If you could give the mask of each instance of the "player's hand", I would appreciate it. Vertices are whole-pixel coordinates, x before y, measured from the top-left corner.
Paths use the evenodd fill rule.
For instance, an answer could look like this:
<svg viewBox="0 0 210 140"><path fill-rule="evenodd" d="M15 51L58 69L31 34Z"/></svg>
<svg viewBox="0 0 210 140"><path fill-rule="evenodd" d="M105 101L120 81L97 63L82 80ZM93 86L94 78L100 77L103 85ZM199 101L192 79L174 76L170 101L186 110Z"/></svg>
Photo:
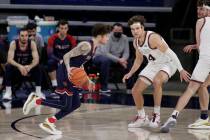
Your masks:
<svg viewBox="0 0 210 140"><path fill-rule="evenodd" d="M125 69L127 68L127 64L123 64L125 63L121 64Z"/></svg>
<svg viewBox="0 0 210 140"><path fill-rule="evenodd" d="M184 79L185 82L189 82L190 80L191 75L185 70L184 69L180 71L180 77L181 83Z"/></svg>
<svg viewBox="0 0 210 140"><path fill-rule="evenodd" d="M63 62L65 61L61 60L60 59L59 64L63 64Z"/></svg>
<svg viewBox="0 0 210 140"><path fill-rule="evenodd" d="M118 63L122 65L124 68L127 68L127 64L128 64L126 59L122 58L120 58L119 60L118 58Z"/></svg>
<svg viewBox="0 0 210 140"><path fill-rule="evenodd" d="M88 86L88 90L91 92L94 92L95 90L95 83L93 81L89 80Z"/></svg>
<svg viewBox="0 0 210 140"><path fill-rule="evenodd" d="M24 66L27 71L27 72L31 72L29 71L33 68L29 65L26 65Z"/></svg>
<svg viewBox="0 0 210 140"><path fill-rule="evenodd" d="M197 48L193 45L186 45L183 49L184 52L187 53L191 53L192 50Z"/></svg>
<svg viewBox="0 0 210 140"><path fill-rule="evenodd" d="M128 78L129 79L132 75L130 72L128 73L125 75L124 76L122 80L124 84Z"/></svg>
<svg viewBox="0 0 210 140"><path fill-rule="evenodd" d="M72 75L72 70L76 67L70 67L68 68L67 69L67 73L70 80Z"/></svg>
<svg viewBox="0 0 210 140"><path fill-rule="evenodd" d="M34 37L33 35L29 37L29 39L35 41L35 35Z"/></svg>
<svg viewBox="0 0 210 140"><path fill-rule="evenodd" d="M28 72L26 68L24 66L20 65L18 68L20 72L23 76L27 76Z"/></svg>

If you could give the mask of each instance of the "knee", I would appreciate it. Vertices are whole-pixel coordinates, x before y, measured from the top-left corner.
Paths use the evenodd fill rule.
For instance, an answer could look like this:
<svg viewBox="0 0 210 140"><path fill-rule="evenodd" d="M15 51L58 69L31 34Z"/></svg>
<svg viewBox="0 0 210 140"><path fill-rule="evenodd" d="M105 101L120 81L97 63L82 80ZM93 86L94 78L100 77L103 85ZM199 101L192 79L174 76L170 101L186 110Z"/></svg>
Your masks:
<svg viewBox="0 0 210 140"><path fill-rule="evenodd" d="M208 85L207 83L203 83L200 87L200 91L201 90L207 89Z"/></svg>
<svg viewBox="0 0 210 140"><path fill-rule="evenodd" d="M159 79L154 79L153 81L153 85L154 89L158 89L162 87L163 82Z"/></svg>
<svg viewBox="0 0 210 140"><path fill-rule="evenodd" d="M134 86L132 89L132 95L142 94L140 93L144 92L140 89Z"/></svg>
<svg viewBox="0 0 210 140"><path fill-rule="evenodd" d="M105 56L101 56L101 63L105 65L109 65L111 62L109 58Z"/></svg>
<svg viewBox="0 0 210 140"><path fill-rule="evenodd" d="M57 68L57 62L56 64L55 60L51 59L49 60L48 61L48 71L51 72L55 71Z"/></svg>

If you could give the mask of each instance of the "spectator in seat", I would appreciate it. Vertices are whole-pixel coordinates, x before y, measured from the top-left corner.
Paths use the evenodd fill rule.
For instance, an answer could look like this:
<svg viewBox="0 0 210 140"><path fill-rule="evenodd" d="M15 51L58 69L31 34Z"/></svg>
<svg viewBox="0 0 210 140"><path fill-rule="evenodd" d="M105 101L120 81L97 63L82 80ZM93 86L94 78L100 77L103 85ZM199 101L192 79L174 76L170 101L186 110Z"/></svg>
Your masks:
<svg viewBox="0 0 210 140"><path fill-rule="evenodd" d="M4 39L2 38L0 38L0 94L3 89L4 88L3 83L5 68L5 65L7 61L7 57L8 47L6 44Z"/></svg>
<svg viewBox="0 0 210 140"><path fill-rule="evenodd" d="M30 39L34 41L36 43L39 54L40 58L41 57L41 53L43 48L44 48L44 42L43 38L41 34L37 33L37 27L36 23L32 22L30 22L26 25L27 31L28 29L28 33L29 39Z"/></svg>
<svg viewBox="0 0 210 140"><path fill-rule="evenodd" d="M70 35L67 33L69 29L68 22L64 20L60 20L58 23L57 28L58 26L58 33L56 33L49 38L48 41L47 54L48 52L48 70L51 81L54 90L57 87L56 72L58 64L63 62L63 56L68 52L74 47L76 46L76 42L75 38Z"/></svg>
<svg viewBox="0 0 210 140"><path fill-rule="evenodd" d="M39 66L39 57L37 49L36 44L35 42L30 40L28 36L28 32L26 28L22 28L19 32L19 38L11 42L8 53L7 63L5 67L5 81L6 91L3 96L3 99L11 100L12 98L12 92L11 88L12 84L12 81L14 77L19 79L25 77L30 77L34 81L36 85L35 89L36 95L40 97L45 98L41 91L41 74Z"/></svg>
<svg viewBox="0 0 210 140"><path fill-rule="evenodd" d="M128 67L128 61L127 61L129 57L129 44L127 36L123 34L123 28L122 24L118 23L115 23L112 28L112 32L110 34L109 40L107 44L104 46L102 46L98 47L92 61L94 64L100 68L100 77L101 87L100 91L103 92L110 92L110 89L108 89L108 84L110 68L110 67L114 65L112 64L121 66L121 69L126 70Z"/></svg>

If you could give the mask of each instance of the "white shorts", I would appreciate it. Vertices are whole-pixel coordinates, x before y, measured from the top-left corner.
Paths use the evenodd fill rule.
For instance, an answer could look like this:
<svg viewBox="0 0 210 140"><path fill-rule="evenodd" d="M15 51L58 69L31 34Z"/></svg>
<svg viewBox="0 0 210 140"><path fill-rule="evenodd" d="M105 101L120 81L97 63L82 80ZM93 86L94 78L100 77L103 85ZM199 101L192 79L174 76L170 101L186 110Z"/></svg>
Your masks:
<svg viewBox="0 0 210 140"><path fill-rule="evenodd" d="M170 62L168 63L160 64L148 63L148 65L140 72L139 77L140 79L142 76L142 79L145 83L149 85L153 83L153 79L154 79L158 72L162 71L166 73L167 74L169 78L174 75L177 69L176 65L172 62Z"/></svg>
<svg viewBox="0 0 210 140"><path fill-rule="evenodd" d="M191 78L191 81L194 81L200 83L206 82L205 81L209 74L210 70L210 61L209 59L201 58L200 60L200 57L196 65L196 66L193 71Z"/></svg>

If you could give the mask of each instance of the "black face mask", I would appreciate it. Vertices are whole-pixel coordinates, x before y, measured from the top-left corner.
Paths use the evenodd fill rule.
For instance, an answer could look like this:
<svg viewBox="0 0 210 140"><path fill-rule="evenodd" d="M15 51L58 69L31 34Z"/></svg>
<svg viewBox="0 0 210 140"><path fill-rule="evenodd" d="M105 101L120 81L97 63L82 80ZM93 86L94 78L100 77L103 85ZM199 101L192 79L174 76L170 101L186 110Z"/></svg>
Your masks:
<svg viewBox="0 0 210 140"><path fill-rule="evenodd" d="M113 34L116 38L120 38L122 35L122 33L120 32L114 32Z"/></svg>

